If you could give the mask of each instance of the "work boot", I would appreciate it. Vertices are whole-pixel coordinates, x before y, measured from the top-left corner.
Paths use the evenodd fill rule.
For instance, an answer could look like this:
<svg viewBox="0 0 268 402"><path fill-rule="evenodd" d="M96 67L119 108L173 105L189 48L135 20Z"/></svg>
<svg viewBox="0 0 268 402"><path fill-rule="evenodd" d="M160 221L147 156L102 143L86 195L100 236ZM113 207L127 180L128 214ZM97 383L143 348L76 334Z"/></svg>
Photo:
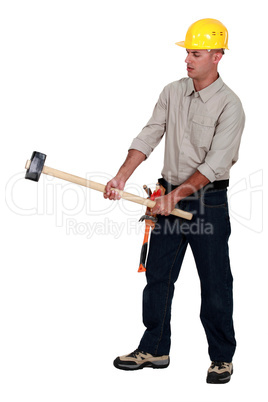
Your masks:
<svg viewBox="0 0 268 402"><path fill-rule="evenodd" d="M114 360L114 366L119 369L126 370L134 370L143 369L144 367L159 368L164 368L168 367L170 360L168 355L159 356L155 356L137 349L133 352L127 355L122 356L118 357Z"/></svg>
<svg viewBox="0 0 268 402"><path fill-rule="evenodd" d="M210 367L208 370L207 379L207 383L214 384L223 384L229 382L233 373L233 365L232 363L220 362L215 361L213 362L212 362Z"/></svg>

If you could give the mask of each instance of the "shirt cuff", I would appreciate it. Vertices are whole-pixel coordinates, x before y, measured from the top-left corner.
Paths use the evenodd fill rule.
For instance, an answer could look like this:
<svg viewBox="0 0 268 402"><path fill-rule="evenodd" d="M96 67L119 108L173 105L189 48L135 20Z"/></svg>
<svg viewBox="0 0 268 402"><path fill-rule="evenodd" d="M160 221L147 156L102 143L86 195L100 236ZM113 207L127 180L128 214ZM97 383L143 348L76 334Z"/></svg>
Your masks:
<svg viewBox="0 0 268 402"><path fill-rule="evenodd" d="M210 182L214 182L216 179L215 173L214 172L207 163L202 163L197 169L200 173L204 175Z"/></svg>
<svg viewBox="0 0 268 402"><path fill-rule="evenodd" d="M150 146L142 140L138 138L135 138L132 142L130 148L129 146L129 150L134 149L139 151L145 154L145 155L147 159L153 150L151 146Z"/></svg>

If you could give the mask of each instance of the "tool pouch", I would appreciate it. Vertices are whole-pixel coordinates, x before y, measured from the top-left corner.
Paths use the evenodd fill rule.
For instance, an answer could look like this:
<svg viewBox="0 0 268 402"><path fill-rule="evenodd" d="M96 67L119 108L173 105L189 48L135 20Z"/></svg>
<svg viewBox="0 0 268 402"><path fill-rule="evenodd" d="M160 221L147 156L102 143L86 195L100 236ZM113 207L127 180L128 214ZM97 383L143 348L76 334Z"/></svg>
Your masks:
<svg viewBox="0 0 268 402"><path fill-rule="evenodd" d="M151 208L147 208L146 210L146 214L141 217L140 220L141 221L145 220L145 232L140 258L140 263L139 267L138 272L145 272L146 270L146 262L148 250L148 242L150 231L154 229L157 221L157 215L151 213ZM153 200L158 197L161 196L165 195L165 188L157 183L156 189L153 194L149 197L147 197Z"/></svg>

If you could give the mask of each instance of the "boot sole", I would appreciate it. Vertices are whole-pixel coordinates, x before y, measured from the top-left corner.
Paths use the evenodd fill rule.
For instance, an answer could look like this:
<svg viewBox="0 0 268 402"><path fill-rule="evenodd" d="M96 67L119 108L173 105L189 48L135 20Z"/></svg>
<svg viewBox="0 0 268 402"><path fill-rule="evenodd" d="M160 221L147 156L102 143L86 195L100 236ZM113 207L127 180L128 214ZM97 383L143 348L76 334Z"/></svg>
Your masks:
<svg viewBox="0 0 268 402"><path fill-rule="evenodd" d="M118 369L124 370L127 371L132 371L139 370L145 368L161 369L166 368L169 366L170 361L169 359L161 361L151 362L145 362L141 364L138 365L136 364L131 365L126 362L125 363L125 364L118 359L120 358L117 358L114 362L114 366Z"/></svg>
<svg viewBox="0 0 268 402"><path fill-rule="evenodd" d="M209 384L224 384L228 383L231 379L232 373L233 375L233 369L231 373L228 377L222 377L222 379L219 375L215 374L213 375L212 373L211 375L207 377L207 381L205 381Z"/></svg>

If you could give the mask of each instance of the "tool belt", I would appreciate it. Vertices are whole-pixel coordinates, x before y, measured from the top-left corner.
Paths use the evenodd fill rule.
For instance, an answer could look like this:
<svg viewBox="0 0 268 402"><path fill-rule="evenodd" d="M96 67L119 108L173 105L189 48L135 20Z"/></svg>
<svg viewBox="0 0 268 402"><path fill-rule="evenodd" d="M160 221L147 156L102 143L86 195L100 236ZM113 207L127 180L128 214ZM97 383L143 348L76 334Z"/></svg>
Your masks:
<svg viewBox="0 0 268 402"><path fill-rule="evenodd" d="M198 190L191 195L196 195L202 191L203 192L205 192L215 190L221 190L226 189L229 185L229 179L227 179L225 180L215 181L211 183L212 182L209 183L200 190ZM176 189L179 186L173 185L165 180L164 178L159 178L158 181L159 185L163 187L166 191L167 194Z"/></svg>

